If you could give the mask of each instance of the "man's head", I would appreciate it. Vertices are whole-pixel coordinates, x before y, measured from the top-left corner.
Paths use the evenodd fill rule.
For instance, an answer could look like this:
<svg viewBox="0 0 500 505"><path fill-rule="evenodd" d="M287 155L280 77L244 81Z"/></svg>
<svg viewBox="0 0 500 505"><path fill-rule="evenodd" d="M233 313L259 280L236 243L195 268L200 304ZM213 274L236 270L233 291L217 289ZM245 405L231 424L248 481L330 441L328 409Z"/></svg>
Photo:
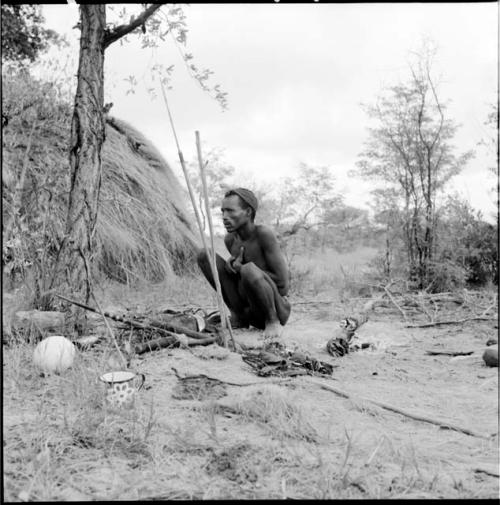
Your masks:
<svg viewBox="0 0 500 505"><path fill-rule="evenodd" d="M253 192L244 188L235 188L226 192L222 204L222 212L223 222L226 229L229 232L235 231L249 221L253 223L258 206L258 202Z"/></svg>

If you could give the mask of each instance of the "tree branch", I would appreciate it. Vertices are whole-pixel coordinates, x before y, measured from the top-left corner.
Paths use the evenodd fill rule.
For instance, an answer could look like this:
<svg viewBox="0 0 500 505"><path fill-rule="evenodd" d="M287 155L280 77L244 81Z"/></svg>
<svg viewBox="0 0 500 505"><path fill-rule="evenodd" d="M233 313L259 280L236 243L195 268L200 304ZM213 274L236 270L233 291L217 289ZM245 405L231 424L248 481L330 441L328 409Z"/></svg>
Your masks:
<svg viewBox="0 0 500 505"><path fill-rule="evenodd" d="M382 408L402 415L411 419L437 425L442 428L453 430L472 436L485 439L488 439L495 434L489 436L485 433L473 431L471 429L450 423L446 420L436 419L424 413L415 412L411 412L389 404L371 399L359 397L353 394L315 380L308 381L322 388L355 402L369 402Z"/></svg>
<svg viewBox="0 0 500 505"><path fill-rule="evenodd" d="M398 305L392 294L388 289L391 284L390 282L388 286L384 286L384 290L387 294L389 298L393 304L399 311L403 316L403 317L407 323L408 321L406 314L402 308Z"/></svg>
<svg viewBox="0 0 500 505"><path fill-rule="evenodd" d="M104 49L105 49L114 42L143 25L159 8L166 4L152 4L142 12L142 14L128 24L120 25L111 30L107 30L104 39Z"/></svg>
<svg viewBox="0 0 500 505"><path fill-rule="evenodd" d="M433 94L440 117L440 123L434 139L433 140L431 145L431 149L433 149L441 133L443 127L444 121L444 115L442 109L441 103L439 101L435 87L433 82L431 78L429 69L427 64L426 69L427 78Z"/></svg>
<svg viewBox="0 0 500 505"><path fill-rule="evenodd" d="M499 318L496 317L479 316L475 317L470 317L458 320L453 320L439 321L421 324L417 324L415 325L411 324L405 326L408 328L423 328L442 325L455 324L462 324L469 321L474 321L478 320L487 321L495 321Z"/></svg>

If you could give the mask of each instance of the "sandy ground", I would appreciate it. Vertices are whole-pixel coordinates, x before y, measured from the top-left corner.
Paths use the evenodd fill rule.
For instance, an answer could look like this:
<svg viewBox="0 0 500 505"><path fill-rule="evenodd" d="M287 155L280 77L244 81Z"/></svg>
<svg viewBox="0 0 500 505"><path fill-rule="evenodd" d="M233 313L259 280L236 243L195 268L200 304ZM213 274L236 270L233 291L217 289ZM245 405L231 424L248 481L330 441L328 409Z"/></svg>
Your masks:
<svg viewBox="0 0 500 505"><path fill-rule="evenodd" d="M484 468L498 471L498 368L487 368L481 360L488 325L471 324L465 328L447 327L424 329L409 329L395 319L379 315L373 317L358 332L359 340L373 343L373 348L334 359L324 349L325 343L332 334L334 323L304 310L295 313L284 332L283 341L290 347L297 346L318 358L336 365L332 380L322 378L298 377L278 386L293 391L293 399L307 412L307 420L337 453L337 461L342 459L347 434L360 454L352 461L352 471L361 473L371 494L385 496L392 479L401 479L401 465L408 464L405 451L410 451L416 477L426 483L420 491L411 490L407 496L457 497L461 496L494 497L498 495L498 479L477 471ZM246 384L254 383L267 384L270 379L256 377L249 366L232 352L224 359L202 359L212 353L205 348L196 348L191 352L179 349L146 355L139 360L136 367L148 374L150 389L143 394L162 398L168 411L180 400L171 400L172 389L178 380L170 375L172 365L183 375L202 373L224 381ZM485 438L471 436L424 422L413 420L363 401L356 401L357 397L385 402L405 410L457 425L484 434ZM260 332L253 330L235 330L235 338L239 343L260 344ZM250 394L255 385L246 387L227 386L226 403ZM427 350L475 351L468 357L431 356L426 355ZM318 383L330 384L352 395L354 399L346 399L319 387ZM361 454L370 459L369 469L360 464ZM359 497L364 496L361 483L357 489ZM231 423L226 419L220 418L222 425Z"/></svg>
<svg viewBox="0 0 500 505"><path fill-rule="evenodd" d="M79 485L61 487L37 494L38 499L145 499L198 498L495 498L499 496L499 478L488 473L499 473L498 415L498 368L487 368L480 359L487 339L497 333L491 322L408 330L394 315L374 314L358 333L359 340L373 343L372 348L334 359L323 349L337 324L325 309L296 308L282 336L284 341L336 366L332 379L305 376L284 380L257 377L239 355L214 346L185 349L165 349L135 357L131 367L147 375L145 385L136 399L138 412L153 411L154 424L146 449L130 463L131 453L102 457L96 448L79 447L75 457L80 459ZM4 387L4 428L7 484L12 496L18 496L12 451L19 443L20 426L29 427L34 421L33 405L16 397L14 380L7 380ZM182 375L203 374L240 385L225 385L182 397L172 366ZM473 430L484 437L472 436L390 412L360 398L375 400ZM280 401L297 406L297 412L279 419L264 419L251 412L261 398L267 399L271 411ZM258 330L235 330L236 341L247 344L261 344ZM475 351L471 356L455 358L425 355L427 350ZM329 384L353 396L348 400L319 386ZM54 397L52 413L63 400Z"/></svg>

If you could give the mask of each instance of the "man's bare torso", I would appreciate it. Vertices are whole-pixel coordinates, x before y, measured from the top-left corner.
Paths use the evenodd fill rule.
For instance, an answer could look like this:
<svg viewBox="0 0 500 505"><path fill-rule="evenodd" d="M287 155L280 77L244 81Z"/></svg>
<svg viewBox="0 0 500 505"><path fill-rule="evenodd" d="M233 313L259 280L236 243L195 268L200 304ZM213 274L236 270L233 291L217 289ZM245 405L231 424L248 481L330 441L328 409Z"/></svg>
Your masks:
<svg viewBox="0 0 500 505"><path fill-rule="evenodd" d="M228 233L225 237L225 244L232 257L235 258L240 255L241 247L245 248L244 249L242 265L252 262L270 277L276 285L280 294L284 296L288 294L289 280L289 272L275 236L271 229L263 225L256 225L251 235L247 239L242 239L240 235L235 232Z"/></svg>
<svg viewBox="0 0 500 505"><path fill-rule="evenodd" d="M269 270L269 265L267 265L260 238L260 232L263 225L256 225L254 235L250 237L246 240L242 240L237 233L233 232L226 235L225 240L226 245L232 257L237 257L240 253L240 249L242 245L244 247L243 260L243 264L250 262L252 262L264 271Z"/></svg>

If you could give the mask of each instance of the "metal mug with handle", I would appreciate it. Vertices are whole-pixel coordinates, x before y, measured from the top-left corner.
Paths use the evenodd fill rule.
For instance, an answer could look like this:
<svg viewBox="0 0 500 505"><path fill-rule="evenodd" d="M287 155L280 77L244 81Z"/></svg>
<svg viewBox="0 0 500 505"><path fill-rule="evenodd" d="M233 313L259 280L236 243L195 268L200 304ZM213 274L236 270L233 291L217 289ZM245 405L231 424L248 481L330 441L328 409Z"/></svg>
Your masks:
<svg viewBox="0 0 500 505"><path fill-rule="evenodd" d="M145 375L141 373L137 373L129 371L114 371L103 374L99 378L106 386L106 400L110 405L118 407L127 406L132 404L136 392L140 390L143 386L145 381ZM140 382L137 386L135 382L140 378Z"/></svg>

